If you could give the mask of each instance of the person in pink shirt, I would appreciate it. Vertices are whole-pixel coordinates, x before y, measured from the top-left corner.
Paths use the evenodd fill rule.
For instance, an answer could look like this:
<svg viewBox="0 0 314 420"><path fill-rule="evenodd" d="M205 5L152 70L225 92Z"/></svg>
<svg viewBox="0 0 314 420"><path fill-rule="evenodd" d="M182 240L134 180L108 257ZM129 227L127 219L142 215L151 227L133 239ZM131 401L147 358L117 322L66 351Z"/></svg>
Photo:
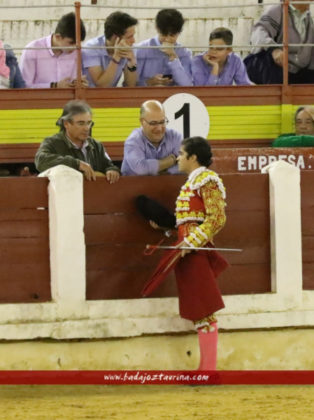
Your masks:
<svg viewBox="0 0 314 420"><path fill-rule="evenodd" d="M72 12L61 17L54 33L43 38L35 40L29 43L23 51L20 61L20 68L27 88L70 88L75 86L77 77L77 52L75 49L76 38L75 27L75 14ZM85 40L86 32L83 21L80 21L81 33L81 40ZM89 85L83 75L82 81L84 86Z"/></svg>
<svg viewBox="0 0 314 420"><path fill-rule="evenodd" d="M9 83L10 69L6 64L6 52L3 46L3 44L1 40L0 41L0 89L9 87Z"/></svg>

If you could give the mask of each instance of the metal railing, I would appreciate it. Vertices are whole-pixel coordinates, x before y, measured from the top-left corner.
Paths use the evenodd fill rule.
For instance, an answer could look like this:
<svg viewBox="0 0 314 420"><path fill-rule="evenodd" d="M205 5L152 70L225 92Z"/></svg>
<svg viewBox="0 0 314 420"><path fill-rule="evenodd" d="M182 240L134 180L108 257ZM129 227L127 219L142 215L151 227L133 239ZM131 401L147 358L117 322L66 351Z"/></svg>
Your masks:
<svg viewBox="0 0 314 420"><path fill-rule="evenodd" d="M289 46L300 47L305 45L310 47L314 47L314 44L289 44L288 26L289 12L289 4L302 4L307 5L314 4L310 1L301 1L281 0L283 11L283 40L282 44L275 44L259 45L259 47L279 47L283 49L283 88L284 92L287 92L288 86L288 54ZM77 96L79 96L82 88L82 49L104 49L107 47L86 47L81 44L81 33L80 29L81 7L88 8L92 7L108 9L117 9L117 6L113 5L102 5L98 4L97 0L91 0L91 5L83 5L78 1L74 3L76 22L76 43L75 47L78 52L77 57L77 85L75 89L77 90ZM264 4L261 0L256 3L237 5L232 4L216 6L217 5L199 6L180 6L180 9L212 9L254 7L262 7L274 5L278 5L278 2ZM59 4L57 5L32 5L26 7L28 8L38 8L73 7L73 4ZM138 9L159 10L163 7L153 6L130 6L129 9ZM232 45L226 45L226 47L240 48L248 50L252 48L252 44L234 44ZM177 48L189 48L195 50L200 50L208 47L208 44L206 47L186 45L184 46L180 46ZM0 9L10 9L21 8L21 6L16 6L0 6ZM142 48L148 48L148 46L142 47L136 46L137 49ZM62 47L65 49L73 49L73 47ZM110 47L113 49L118 49L123 47ZM124 45L123 49L129 48L131 49L135 47L125 47ZM14 48L20 50L24 50L25 47L21 48ZM150 48L160 48L157 46L151 46ZM29 49L44 49L42 48L35 48L33 47ZM58 47L51 47L51 49L58 49Z"/></svg>

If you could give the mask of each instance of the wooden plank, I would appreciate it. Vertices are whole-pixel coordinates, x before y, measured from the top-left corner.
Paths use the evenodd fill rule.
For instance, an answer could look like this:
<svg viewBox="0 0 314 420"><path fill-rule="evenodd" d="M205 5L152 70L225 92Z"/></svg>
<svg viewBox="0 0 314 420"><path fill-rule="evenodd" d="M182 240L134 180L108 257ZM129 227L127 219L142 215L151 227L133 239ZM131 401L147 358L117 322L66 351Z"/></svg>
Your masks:
<svg viewBox="0 0 314 420"><path fill-rule="evenodd" d="M314 263L314 235L312 232L311 236L305 235L302 236L302 256L303 264L306 263Z"/></svg>
<svg viewBox="0 0 314 420"><path fill-rule="evenodd" d="M63 107L65 103L72 99L75 99L75 90L73 89L1 89L0 94L0 109L22 109L26 108L30 109L53 108Z"/></svg>
<svg viewBox="0 0 314 420"><path fill-rule="evenodd" d="M110 270L90 271L87 274L87 288L86 292L87 300L116 299L137 299L142 297L140 293L145 282L148 278L147 275L140 272L126 271L118 270L120 271ZM176 286L174 276L172 273L163 284L153 293L151 297L172 297L176 296Z"/></svg>
<svg viewBox="0 0 314 420"><path fill-rule="evenodd" d="M9 208L0 208L0 222L5 222L14 220L17 221L46 221L48 227L48 208L31 209Z"/></svg>
<svg viewBox="0 0 314 420"><path fill-rule="evenodd" d="M2 270L3 264L20 264L25 265L37 263L45 265L49 268L49 247L47 239L41 238L22 238L13 237L9 238L0 238L0 254L1 274Z"/></svg>
<svg viewBox="0 0 314 420"><path fill-rule="evenodd" d="M49 271L46 264L1 264L1 278L0 299L0 303L22 303L43 302L51 300L50 285L48 280L49 278Z"/></svg>
<svg viewBox="0 0 314 420"><path fill-rule="evenodd" d="M232 86L184 87L184 92L198 96L206 105L217 105L221 106L228 105L277 105L281 104L282 92L282 86L267 86ZM182 92L182 86L176 86L163 89L159 87L131 88L92 88L81 90L81 98L85 100L93 107L103 107L105 102L107 107L119 107L123 106L128 107L140 106L143 101L153 98L161 101L174 94ZM32 109L57 108L63 107L66 102L75 98L75 89L59 89L55 90L47 89L4 89L0 91L0 109L21 109L25 108ZM305 90L293 90L295 95L300 95L302 99L301 103L305 103L306 98L310 101L313 96L314 86L308 86Z"/></svg>
<svg viewBox="0 0 314 420"><path fill-rule="evenodd" d="M2 192L0 195L0 208L6 209L11 208L18 208L22 209L43 207L48 208L48 191L47 193L48 182L48 178L28 177L19 177L15 178L0 178L0 191Z"/></svg>
<svg viewBox="0 0 314 420"><path fill-rule="evenodd" d="M118 184L110 184L103 178L98 178L96 182L84 181L84 214L116 213L120 212L125 213L134 212L134 199L137 195L144 194L148 195L153 198L159 198L163 204L173 209L175 201L181 186L185 181L187 177L180 175L161 175L159 176L148 176L136 177L130 176L121 178ZM268 174L221 174L222 178L226 188L227 194L228 212L232 205L232 210L256 210L263 209L267 210L268 194ZM250 200L242 200L243 194L250 197ZM118 185L119 190L119 194L115 195L115 191ZM115 196L115 201L109 198Z"/></svg>
<svg viewBox="0 0 314 420"><path fill-rule="evenodd" d="M266 293L271 292L270 275L270 264L250 264L245 265L232 265L218 277L218 282L221 292L225 295L260 293Z"/></svg>
<svg viewBox="0 0 314 420"><path fill-rule="evenodd" d="M302 221L301 219L302 227L302 251L303 273L303 288L306 290L314 290L314 221L313 217L314 211L314 196L313 192L314 178L314 171L309 171L305 172L301 172L301 213Z"/></svg>
<svg viewBox="0 0 314 420"><path fill-rule="evenodd" d="M303 289L306 290L314 290L314 263L312 259L312 262L303 262Z"/></svg>
<svg viewBox="0 0 314 420"><path fill-rule="evenodd" d="M166 205L170 204L174 209L174 203L180 187L186 178L180 175L161 175L157 177L151 176L133 177L135 176L123 177L120 179L118 184L109 184L104 177L98 178L96 182L84 182L84 214L120 213L118 212L127 213L134 212L134 200L137 195L144 194L148 194L153 198L159 197L162 203ZM109 197L115 197L114 200ZM118 189L118 193L114 192Z"/></svg>
<svg viewBox="0 0 314 420"><path fill-rule="evenodd" d="M314 196L313 192L314 174L314 170L313 170L311 171L301 172L301 195L302 207L304 210L308 210L311 211L311 207L314 206ZM314 148L309 148L312 153L314 153ZM314 169L314 165L313 168Z"/></svg>
<svg viewBox="0 0 314 420"><path fill-rule="evenodd" d="M111 215L95 215L85 217L85 225L86 245L93 247L102 246L101 254L105 260L109 260L112 258L119 260L118 255L132 254L132 258L134 258L134 254L139 253L144 249L147 243L156 243L162 238L162 234L151 229L146 221L136 214L132 217L121 213L117 216ZM269 235L269 218L264 211L252 211L250 212L239 212L231 213L226 225L224 229L220 232L216 241L216 246L226 247L243 248L243 252L229 255L232 262L239 264L243 263L247 264L255 262L270 262ZM241 231L238 229L241 225Z"/></svg>
<svg viewBox="0 0 314 420"><path fill-rule="evenodd" d="M151 272L139 271L123 264L123 270L119 270L112 268L98 270L88 271L87 276L87 300L112 299L137 299L141 297L140 293ZM261 264L255 264L244 266L235 266L230 267L219 277L218 282L221 292L225 295L256 293L265 293L270 292L270 283L268 280L270 276L270 269L269 265ZM165 280L160 288L157 289L151 297L172 297L177 296L176 286L173 274Z"/></svg>
<svg viewBox="0 0 314 420"><path fill-rule="evenodd" d="M0 239L5 238L45 238L48 243L49 238L48 219L39 221L35 220L12 220L0 221Z"/></svg>

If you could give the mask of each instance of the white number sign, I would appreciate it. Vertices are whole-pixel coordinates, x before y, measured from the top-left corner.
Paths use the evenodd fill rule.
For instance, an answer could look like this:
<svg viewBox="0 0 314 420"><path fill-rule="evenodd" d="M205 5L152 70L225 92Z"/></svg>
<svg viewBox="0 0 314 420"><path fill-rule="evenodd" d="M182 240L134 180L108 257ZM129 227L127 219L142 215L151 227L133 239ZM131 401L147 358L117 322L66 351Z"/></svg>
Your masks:
<svg viewBox="0 0 314 420"><path fill-rule="evenodd" d="M164 101L165 112L169 122L168 128L169 127L178 131L182 134L184 138L195 136L199 136L207 138L209 131L210 121L207 109L200 99L193 95L185 93L180 93L171 96Z"/></svg>

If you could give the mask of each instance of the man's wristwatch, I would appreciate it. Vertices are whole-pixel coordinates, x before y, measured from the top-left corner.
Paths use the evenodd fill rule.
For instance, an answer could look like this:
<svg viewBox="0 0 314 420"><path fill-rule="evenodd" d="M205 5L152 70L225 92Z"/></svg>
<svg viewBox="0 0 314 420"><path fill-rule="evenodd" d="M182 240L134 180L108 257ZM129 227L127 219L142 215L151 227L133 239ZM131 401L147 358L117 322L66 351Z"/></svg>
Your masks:
<svg viewBox="0 0 314 420"><path fill-rule="evenodd" d="M127 69L131 72L133 72L137 70L137 66L135 65L131 67L127 66Z"/></svg>

